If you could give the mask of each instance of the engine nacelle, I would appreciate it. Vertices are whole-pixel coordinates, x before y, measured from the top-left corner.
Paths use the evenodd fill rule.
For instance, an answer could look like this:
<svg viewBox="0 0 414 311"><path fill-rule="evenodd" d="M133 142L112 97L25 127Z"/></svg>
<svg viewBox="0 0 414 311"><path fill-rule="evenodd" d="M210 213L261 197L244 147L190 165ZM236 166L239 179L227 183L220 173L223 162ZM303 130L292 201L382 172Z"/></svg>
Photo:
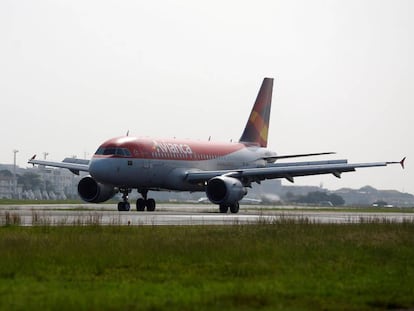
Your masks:
<svg viewBox="0 0 414 311"><path fill-rule="evenodd" d="M79 181L78 188L78 193L81 198L85 201L91 203L100 203L108 200L115 195L116 191L114 187L98 183L97 181L90 176L86 176Z"/></svg>
<svg viewBox="0 0 414 311"><path fill-rule="evenodd" d="M208 199L213 203L218 204L231 205L236 203L242 199L247 193L246 189L238 179L230 177L224 176L219 176L213 178L209 180L207 185L206 192Z"/></svg>

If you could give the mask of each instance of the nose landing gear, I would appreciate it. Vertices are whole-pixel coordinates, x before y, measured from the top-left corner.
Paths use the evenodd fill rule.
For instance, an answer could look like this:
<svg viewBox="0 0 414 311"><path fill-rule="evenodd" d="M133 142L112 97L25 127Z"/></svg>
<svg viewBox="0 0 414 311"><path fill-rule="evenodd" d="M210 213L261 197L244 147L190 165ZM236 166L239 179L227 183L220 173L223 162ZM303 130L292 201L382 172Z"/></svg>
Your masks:
<svg viewBox="0 0 414 311"><path fill-rule="evenodd" d="M123 201L118 203L118 211L129 211L130 209L130 204L128 201L128 194L132 191L129 189L121 189L120 192L122 193L122 197Z"/></svg>

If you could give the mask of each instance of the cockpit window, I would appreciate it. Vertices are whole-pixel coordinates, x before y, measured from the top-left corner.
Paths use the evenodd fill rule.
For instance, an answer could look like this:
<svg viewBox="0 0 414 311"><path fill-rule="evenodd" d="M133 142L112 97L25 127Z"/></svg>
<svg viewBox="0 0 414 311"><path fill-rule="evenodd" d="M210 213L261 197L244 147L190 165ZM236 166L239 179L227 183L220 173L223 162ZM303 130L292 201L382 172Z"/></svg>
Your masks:
<svg viewBox="0 0 414 311"><path fill-rule="evenodd" d="M115 155L116 153L116 148L105 148L103 152L103 155Z"/></svg>
<svg viewBox="0 0 414 311"><path fill-rule="evenodd" d="M116 154L121 156L130 157L131 155L130 151L128 149L124 148L117 148L116 150Z"/></svg>
<svg viewBox="0 0 414 311"><path fill-rule="evenodd" d="M110 147L104 148L106 147L99 147L95 154L98 155L116 155L124 157L131 157L131 154L129 150L125 148L120 148Z"/></svg>
<svg viewBox="0 0 414 311"><path fill-rule="evenodd" d="M102 155L103 153L103 148L101 147L99 147L97 151L96 150L95 155Z"/></svg>

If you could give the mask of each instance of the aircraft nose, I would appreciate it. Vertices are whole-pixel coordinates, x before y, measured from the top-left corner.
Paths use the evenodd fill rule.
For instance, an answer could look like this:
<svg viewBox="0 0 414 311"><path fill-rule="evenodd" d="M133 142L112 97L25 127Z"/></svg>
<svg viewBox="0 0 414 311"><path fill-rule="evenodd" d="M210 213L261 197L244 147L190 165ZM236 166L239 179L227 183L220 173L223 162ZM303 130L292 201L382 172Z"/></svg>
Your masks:
<svg viewBox="0 0 414 311"><path fill-rule="evenodd" d="M89 172L90 174L95 180L100 181L105 179L105 167L103 162L102 159L92 159L90 164L89 167Z"/></svg>

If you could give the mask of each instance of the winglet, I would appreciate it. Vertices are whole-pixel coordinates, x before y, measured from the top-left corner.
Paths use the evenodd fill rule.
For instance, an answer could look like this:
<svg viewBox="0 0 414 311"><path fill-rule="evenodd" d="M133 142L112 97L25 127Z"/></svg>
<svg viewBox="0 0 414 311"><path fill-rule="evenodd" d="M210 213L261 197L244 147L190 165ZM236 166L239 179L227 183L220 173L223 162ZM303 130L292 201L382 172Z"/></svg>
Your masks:
<svg viewBox="0 0 414 311"><path fill-rule="evenodd" d="M404 170L405 167L405 163L404 165L406 158L405 156L399 163Z"/></svg>
<svg viewBox="0 0 414 311"><path fill-rule="evenodd" d="M400 164L403 169L405 168L405 163L406 157L404 157L401 161L393 162L386 162L386 164Z"/></svg>
<svg viewBox="0 0 414 311"><path fill-rule="evenodd" d="M272 95L273 85L273 78L264 78L260 89L248 120L245 127L244 131L239 141L242 143L257 145L261 147L267 147L267 143L269 122L271 106Z"/></svg>
<svg viewBox="0 0 414 311"><path fill-rule="evenodd" d="M31 163L31 160L32 161L36 158L36 154L35 154L29 159L28 163L30 163L33 165L34 168L34 163Z"/></svg>

